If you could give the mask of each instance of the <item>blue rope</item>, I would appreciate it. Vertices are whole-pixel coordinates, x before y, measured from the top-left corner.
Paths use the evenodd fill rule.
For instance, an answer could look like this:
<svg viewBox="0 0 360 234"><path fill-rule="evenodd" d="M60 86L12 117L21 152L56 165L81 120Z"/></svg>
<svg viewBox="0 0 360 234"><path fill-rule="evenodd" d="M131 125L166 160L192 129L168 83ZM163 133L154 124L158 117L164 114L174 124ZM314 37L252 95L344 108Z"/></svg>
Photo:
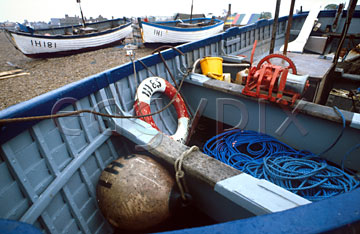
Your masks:
<svg viewBox="0 0 360 234"><path fill-rule="evenodd" d="M344 132L346 125L345 117L344 116L340 110L335 106L333 106L333 107L337 114L341 117L342 121L342 126L343 126L341 131L339 135L336 139L327 149L322 152L323 153L318 154L318 156L322 156L321 155L326 153L327 152L335 146L342 136Z"/></svg>
<svg viewBox="0 0 360 234"><path fill-rule="evenodd" d="M328 164L325 160L309 152L296 150L289 146L268 135L252 131L245 131L237 129L228 131L213 137L207 141L203 148L204 153L219 160L233 167L260 179L265 179L305 198L312 201L317 201L346 192L353 190L360 184L358 180L354 178L344 171ZM335 141L324 153L333 147L340 138L339 136ZM353 150L360 147L360 144L346 154L345 157Z"/></svg>

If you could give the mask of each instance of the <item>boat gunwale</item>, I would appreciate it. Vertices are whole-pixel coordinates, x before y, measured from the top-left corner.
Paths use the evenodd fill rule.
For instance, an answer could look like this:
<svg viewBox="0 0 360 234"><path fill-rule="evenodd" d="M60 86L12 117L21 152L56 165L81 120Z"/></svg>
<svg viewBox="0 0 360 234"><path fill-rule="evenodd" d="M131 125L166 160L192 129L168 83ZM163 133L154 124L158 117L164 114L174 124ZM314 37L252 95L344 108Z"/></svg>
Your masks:
<svg viewBox="0 0 360 234"><path fill-rule="evenodd" d="M243 27L232 27L226 30L226 34L223 39L227 39L227 38L235 36L241 33L247 32L261 27L272 25L274 20L272 19L262 19L254 23L253 23ZM304 13L296 14L293 17L293 19L305 17L308 15L308 12L302 12ZM285 22L288 18L288 16L283 16L278 19L278 22Z"/></svg>
<svg viewBox="0 0 360 234"><path fill-rule="evenodd" d="M86 23L86 26L90 26L104 24L111 22L119 22L123 21L125 22L120 24L122 25L131 22L129 19L125 18L115 18L117 19L113 19L96 22L90 23ZM59 26L61 27L45 28L35 29L35 31L40 31L55 30L64 29L79 28L84 26L81 24L77 24L78 25Z"/></svg>
<svg viewBox="0 0 360 234"><path fill-rule="evenodd" d="M292 107L295 111L333 122L342 123L342 118L334 111L332 107L318 104L300 99L300 100L295 101L294 106ZM189 80L185 80L187 83L204 86L206 88L219 91L251 100L258 102L259 100L258 98L244 95L242 92L244 86L232 83L225 83L225 82L213 79L209 79L203 83L199 84L191 78ZM345 119L346 126L350 126L354 128L360 128L360 126L351 126L354 115L354 113L346 110L340 110ZM274 103L267 100L262 100L263 103L266 104L274 105Z"/></svg>
<svg viewBox="0 0 360 234"><path fill-rule="evenodd" d="M61 99L70 97L79 100L128 76L132 74L134 70L132 63L129 62L121 65L87 77L81 80L69 84L38 96L31 99L14 105L0 111L0 119L4 119L28 116L35 116L51 114L52 107ZM204 39L184 44L177 47L181 52L186 53L214 43L220 42L241 32L245 32L271 24L274 20L262 20L255 23L239 28L231 28L224 32ZM28 122L14 123L5 125L0 128L0 144L4 143L17 135L23 131L39 122L40 121L26 121ZM154 54L138 59L142 61L145 65L149 67L162 62L158 54ZM169 49L161 52L165 60L172 59L180 55L174 50ZM135 67L138 72L146 68L139 61L135 61ZM306 17L308 13L304 11L303 13L294 15L294 18ZM288 19L288 16L279 17L280 22ZM337 12L334 10L332 11L327 11L328 14ZM360 18L360 11L355 11L358 12ZM84 88L80 89L79 90L79 86ZM324 13L319 12L319 15ZM72 104L68 102L67 105Z"/></svg>
<svg viewBox="0 0 360 234"><path fill-rule="evenodd" d="M74 35L49 35L33 34L24 32L20 32L12 30L6 30L8 33L13 34L19 35L31 38L53 39L65 39L63 40L76 39L85 38L101 36L103 35L110 34L110 33L118 31L127 27L131 26L132 23L130 22L127 23L119 26L118 27L106 29L102 31L86 34L80 35L82 34Z"/></svg>
<svg viewBox="0 0 360 234"><path fill-rule="evenodd" d="M243 27L232 27L226 30L227 34L224 35L224 39L235 36L236 35L240 33L250 31L256 28L265 26L272 25L274 21L274 19L261 19L254 23L247 25ZM323 10L319 12L318 17L326 18L330 17L330 18L335 16L337 11L335 10ZM304 17L306 17L309 13L309 11L305 11L300 13L293 15L293 19ZM353 18L360 18L360 10L356 10L353 15ZM289 16L281 16L283 17L279 17L278 22L283 22L287 20ZM344 10L341 16L344 19L347 15L347 10Z"/></svg>
<svg viewBox="0 0 360 234"><path fill-rule="evenodd" d="M354 205L354 201L360 198L360 187L352 191L323 200L309 204L278 212L258 216L205 226L172 231L162 232L164 234L179 234L185 232L189 234L206 233L204 234L217 233L276 233L320 233L332 231L336 233L341 233L342 228L344 228L345 233L351 233L351 229L353 232L359 224L359 206Z"/></svg>
<svg viewBox="0 0 360 234"><path fill-rule="evenodd" d="M182 28L174 26L170 26L162 25L163 24L167 24L179 22L180 21L164 21L150 22L146 22L142 21L141 24L142 24L159 28L168 30L186 32L201 31L206 30L220 26L224 24L224 22L218 19L212 19L216 21L216 23L211 25L204 26L191 28ZM210 18L194 18L196 19L191 19L194 20L213 20ZM187 22L191 20L188 19L187 20L183 20L183 22Z"/></svg>

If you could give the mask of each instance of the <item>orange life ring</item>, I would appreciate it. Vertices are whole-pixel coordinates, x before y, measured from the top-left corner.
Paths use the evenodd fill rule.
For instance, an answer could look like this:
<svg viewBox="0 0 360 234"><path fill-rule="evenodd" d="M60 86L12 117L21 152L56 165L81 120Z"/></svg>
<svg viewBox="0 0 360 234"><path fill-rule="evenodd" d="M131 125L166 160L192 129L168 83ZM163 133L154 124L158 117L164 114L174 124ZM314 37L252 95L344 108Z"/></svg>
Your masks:
<svg viewBox="0 0 360 234"><path fill-rule="evenodd" d="M134 108L137 115L145 115L151 113L150 104L151 99L152 95L156 92L163 92L169 99L173 99L177 91L169 82L162 78L158 77L150 77L142 81L138 88L136 93L135 98ZM188 135L188 128L190 119L183 99L179 93L173 103L176 110L178 119L178 127L174 135L170 136L175 140L181 143L185 143ZM155 123L152 116L148 116L140 119L150 124L154 128L160 131L160 130Z"/></svg>

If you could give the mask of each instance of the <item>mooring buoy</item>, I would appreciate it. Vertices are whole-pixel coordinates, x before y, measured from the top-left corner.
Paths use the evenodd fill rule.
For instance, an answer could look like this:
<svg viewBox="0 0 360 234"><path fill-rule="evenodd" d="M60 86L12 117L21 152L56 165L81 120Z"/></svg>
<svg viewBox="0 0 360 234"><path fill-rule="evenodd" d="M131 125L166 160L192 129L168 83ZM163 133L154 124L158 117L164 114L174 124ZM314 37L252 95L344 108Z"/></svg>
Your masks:
<svg viewBox="0 0 360 234"><path fill-rule="evenodd" d="M97 187L97 197L99 206L103 214L112 225L117 228L129 230L142 230L156 225L166 220L171 215L170 208L172 201L172 197L174 184L174 180L163 166L148 156L134 154L129 156L120 158L110 163L101 174Z"/></svg>

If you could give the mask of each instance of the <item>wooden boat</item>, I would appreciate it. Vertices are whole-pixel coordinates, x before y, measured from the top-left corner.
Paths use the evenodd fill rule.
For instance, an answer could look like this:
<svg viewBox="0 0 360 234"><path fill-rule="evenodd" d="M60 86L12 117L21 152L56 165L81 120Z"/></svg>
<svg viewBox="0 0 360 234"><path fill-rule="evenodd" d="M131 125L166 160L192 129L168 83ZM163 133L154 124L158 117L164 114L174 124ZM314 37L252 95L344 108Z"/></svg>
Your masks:
<svg viewBox="0 0 360 234"><path fill-rule="evenodd" d="M47 233L70 232L101 233L112 232L113 228L99 210L95 189L100 175L109 163L119 157L145 150L148 155L161 159L164 165L170 165L190 147L166 137L175 133L178 123L175 110L169 108L154 116L156 124L161 132L140 119L107 117L83 113L65 118L25 121L4 124L0 129L0 156L0 218L18 220L32 225ZM296 101L295 106L285 108L273 102L259 100L242 94L244 86L212 79L200 74L187 72L199 58L212 55L236 58L229 55L250 54L255 39L259 40L256 56L262 57L260 48L268 48L273 20L264 20L241 28L235 28L214 36L177 47L184 55L173 49L160 52L178 81L185 77L180 93L193 113L198 109L206 118L219 121L229 126L239 126L243 129L264 132L296 148L320 153L342 133L337 144L321 156L339 166L344 154L360 142L359 114L341 109L347 127L342 127L342 120L331 107L307 101ZM276 185L252 177L205 155L200 151L196 151L183 161L183 166L194 205L218 224L179 231L190 233L209 233L215 231L225 233L262 233L266 232L315 233L336 231L343 232L356 227L360 221L359 210L360 188L334 197L313 203ZM132 63L125 64L84 79L20 104L15 105L0 112L0 119L46 115L81 110L93 110L108 114L131 116L135 114L134 103L137 85L150 76L158 76L175 85L157 54L135 61L136 74ZM345 166L358 172L360 168L359 148L348 154ZM288 17L281 17L279 21L276 47L280 48L283 42ZM300 30L307 16L307 12L293 16L293 30ZM319 22L331 22L336 11L326 11L319 14ZM152 111L161 110L165 105L161 100L150 104ZM353 17L353 24L359 25L358 11ZM205 126L215 132L216 124ZM241 188L251 188L246 194Z"/></svg>
<svg viewBox="0 0 360 234"><path fill-rule="evenodd" d="M63 56L94 50L107 47L121 43L132 31L131 22L119 18L117 19L94 23L86 24L86 28L82 25L61 27L35 30L28 30L23 26L24 31L17 31L7 30L7 32L16 48L17 48L25 55L32 58L39 58Z"/></svg>
<svg viewBox="0 0 360 234"><path fill-rule="evenodd" d="M146 44L151 43L159 43L176 44L194 41L198 40L203 39L216 34L222 31L224 23L220 20L213 18L196 18L191 20L187 19L182 20L180 19L172 21L147 22L141 21L140 27L141 26L143 42Z"/></svg>

